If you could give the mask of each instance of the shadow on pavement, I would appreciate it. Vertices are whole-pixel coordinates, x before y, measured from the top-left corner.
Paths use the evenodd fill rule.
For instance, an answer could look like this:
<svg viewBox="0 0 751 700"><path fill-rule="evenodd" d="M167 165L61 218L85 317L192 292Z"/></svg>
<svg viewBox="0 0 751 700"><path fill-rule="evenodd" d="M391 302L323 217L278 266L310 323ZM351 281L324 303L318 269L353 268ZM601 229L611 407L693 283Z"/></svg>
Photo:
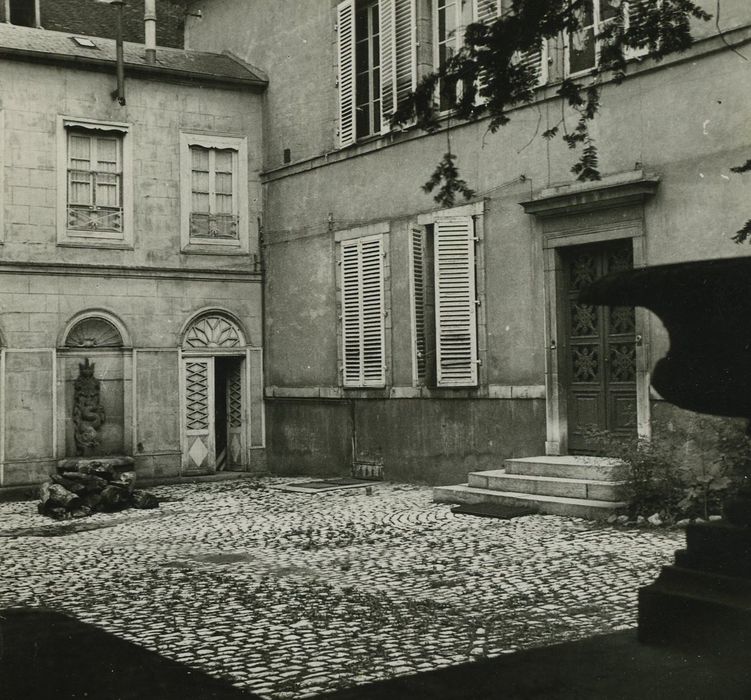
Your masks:
<svg viewBox="0 0 751 700"><path fill-rule="evenodd" d="M705 655L640 645L631 631L516 653L505 657L408 676L334 692L321 697L330 700L437 700L499 699L508 700L684 700L695 699L749 700L751 696L751 650L738 650L738 654ZM98 628L62 614L44 609L11 609L0 612L0 699L5 700L79 699L116 700L247 700L260 697L240 690L231 685L121 639Z"/></svg>
<svg viewBox="0 0 751 700"><path fill-rule="evenodd" d="M487 700L751 700L751 650L741 650L737 656L707 655L646 646L638 643L635 630L590 638L580 641L524 651L498 658L385 681L319 696L328 700L394 700L401 697L416 700Z"/></svg>
<svg viewBox="0 0 751 700"><path fill-rule="evenodd" d="M94 700L169 700L173 699L248 700L259 696L241 691L227 683L121 639L98 628L57 612L41 609L0 609L0 698L4 700L81 699Z"/></svg>

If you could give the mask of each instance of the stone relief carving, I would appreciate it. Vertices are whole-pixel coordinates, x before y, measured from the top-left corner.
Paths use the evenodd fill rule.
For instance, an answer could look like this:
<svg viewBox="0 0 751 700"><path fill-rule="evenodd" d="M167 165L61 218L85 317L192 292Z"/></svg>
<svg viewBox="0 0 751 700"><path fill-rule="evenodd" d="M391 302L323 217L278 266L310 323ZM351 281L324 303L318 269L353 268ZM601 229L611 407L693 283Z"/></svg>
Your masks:
<svg viewBox="0 0 751 700"><path fill-rule="evenodd" d="M85 358L84 363L79 363L79 376L74 383L74 404L73 409L74 439L78 455L85 456L94 448L99 445L99 430L105 421L105 411L100 399L101 385L99 380L94 376L95 368L95 363L90 363L89 358Z"/></svg>

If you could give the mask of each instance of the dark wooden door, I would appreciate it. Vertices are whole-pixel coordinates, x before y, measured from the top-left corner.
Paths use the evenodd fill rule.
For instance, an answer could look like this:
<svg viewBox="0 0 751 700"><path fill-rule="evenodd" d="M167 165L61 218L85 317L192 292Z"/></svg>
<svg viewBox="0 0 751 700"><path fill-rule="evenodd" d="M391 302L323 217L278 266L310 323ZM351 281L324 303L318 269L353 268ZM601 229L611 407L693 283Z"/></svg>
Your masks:
<svg viewBox="0 0 751 700"><path fill-rule="evenodd" d="M568 440L570 453L591 453L596 451L596 443L592 439L592 431L604 431L623 436L636 434L636 377L635 316L633 307L600 307L577 302L579 290L604 274L633 267L631 240L621 240L589 246L573 247L564 253L564 282L563 297L565 338L563 347L568 411Z"/></svg>

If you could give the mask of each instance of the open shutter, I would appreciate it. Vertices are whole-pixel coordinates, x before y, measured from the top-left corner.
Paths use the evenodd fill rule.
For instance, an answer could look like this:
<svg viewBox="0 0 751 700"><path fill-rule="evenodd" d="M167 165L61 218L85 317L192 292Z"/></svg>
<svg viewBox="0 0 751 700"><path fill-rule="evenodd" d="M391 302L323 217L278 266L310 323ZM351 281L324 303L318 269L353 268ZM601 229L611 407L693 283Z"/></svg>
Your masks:
<svg viewBox="0 0 751 700"><path fill-rule="evenodd" d="M531 49L524 52L518 52L514 55L513 60L532 69L537 78L535 83L535 87L540 87L546 84L548 80L548 58L547 41L543 41L540 49L535 50Z"/></svg>
<svg viewBox="0 0 751 700"><path fill-rule="evenodd" d="M427 344L426 311L426 281L425 258L425 232L424 227L411 229L410 236L411 269L414 341L413 346L414 379L416 384L423 384L427 378Z"/></svg>
<svg viewBox="0 0 751 700"><path fill-rule="evenodd" d="M354 0L345 0L337 6L338 50L339 74L338 79L339 101L339 128L338 141L340 149L355 142L355 35L354 12Z"/></svg>
<svg viewBox="0 0 751 700"><path fill-rule="evenodd" d="M626 9L626 27L630 28L631 26L643 24L645 21L644 14L651 4L660 4L660 0L629 0ZM639 58L645 56L649 51L649 46L644 46L639 48L627 48L624 52L624 56L627 60Z"/></svg>
<svg viewBox="0 0 751 700"><path fill-rule="evenodd" d="M380 40L380 69L381 91L381 134L388 133L390 129L389 120L395 108L396 90L395 7L395 0L379 0Z"/></svg>
<svg viewBox="0 0 751 700"><path fill-rule="evenodd" d="M437 386L474 386L478 384L475 275L474 222L472 217L436 218L434 229L435 306L437 359Z"/></svg>
<svg viewBox="0 0 751 700"><path fill-rule="evenodd" d="M501 0L474 0L473 5L473 21L479 23L488 24L501 15Z"/></svg>
<svg viewBox="0 0 751 700"><path fill-rule="evenodd" d="M396 101L397 105L401 105L406 97L415 90L417 82L417 49L416 26L416 0L395 0L394 26L395 42L395 63Z"/></svg>
<svg viewBox="0 0 751 700"><path fill-rule="evenodd" d="M341 262L343 369L343 386L383 386L385 382L385 343L383 283L383 250L381 237L341 242Z"/></svg>

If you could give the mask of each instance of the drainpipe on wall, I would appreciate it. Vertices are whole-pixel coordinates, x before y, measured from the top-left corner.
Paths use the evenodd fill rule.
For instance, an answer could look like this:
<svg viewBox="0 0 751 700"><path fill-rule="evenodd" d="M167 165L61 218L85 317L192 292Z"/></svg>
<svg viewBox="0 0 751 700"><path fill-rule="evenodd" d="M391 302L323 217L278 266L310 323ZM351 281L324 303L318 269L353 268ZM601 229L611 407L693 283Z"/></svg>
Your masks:
<svg viewBox="0 0 751 700"><path fill-rule="evenodd" d="M117 8L116 49L116 66L117 86L116 90L112 92L112 97L122 106L126 105L125 92L124 56L123 43L123 12L124 0L113 0L110 4Z"/></svg>
<svg viewBox="0 0 751 700"><path fill-rule="evenodd" d="M156 0L145 0L144 24L145 36L145 59L147 63L152 64L156 63Z"/></svg>

